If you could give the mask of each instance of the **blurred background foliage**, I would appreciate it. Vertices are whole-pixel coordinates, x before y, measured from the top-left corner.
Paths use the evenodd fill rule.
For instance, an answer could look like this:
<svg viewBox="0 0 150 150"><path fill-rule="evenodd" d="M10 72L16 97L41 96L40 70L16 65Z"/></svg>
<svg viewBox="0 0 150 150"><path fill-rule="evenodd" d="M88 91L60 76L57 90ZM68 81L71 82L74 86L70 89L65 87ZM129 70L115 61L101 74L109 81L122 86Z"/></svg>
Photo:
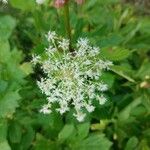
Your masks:
<svg viewBox="0 0 150 150"><path fill-rule="evenodd" d="M87 0L83 5L78 6L74 3L70 3L70 20L71 24L73 41L74 43L78 37L88 37L93 44L101 47L101 57L114 61L114 65L111 69L109 73L105 73L102 77L104 81L108 84L110 89L107 93L109 100L103 107L99 107L88 118L84 123L77 123L69 113L62 117L56 113L48 115L39 114L39 110L45 99L36 85L36 80L40 78L41 72L39 68L33 70L30 62L32 53L41 54L45 46L44 35L49 29L54 30L58 33L65 36L65 32L63 10L54 8L52 1L47 0L45 5L39 6L32 0L10 0L8 5L0 4L0 150L78 150L146 150L150 150L150 18L149 16L150 4L149 0L140 0L136 1L126 0L122 1L116 0Z"/></svg>

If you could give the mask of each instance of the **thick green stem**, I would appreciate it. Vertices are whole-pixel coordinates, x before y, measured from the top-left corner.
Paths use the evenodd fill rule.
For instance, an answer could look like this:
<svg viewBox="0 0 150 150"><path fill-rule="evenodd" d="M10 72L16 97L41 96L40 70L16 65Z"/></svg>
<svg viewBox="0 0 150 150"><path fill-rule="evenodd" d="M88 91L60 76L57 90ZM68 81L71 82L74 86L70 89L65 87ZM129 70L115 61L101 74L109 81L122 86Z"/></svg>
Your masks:
<svg viewBox="0 0 150 150"><path fill-rule="evenodd" d="M65 24L66 34L70 42L70 51L72 51L72 47L71 44L72 40L71 33L70 18L69 13L69 5L67 2L64 7L64 18Z"/></svg>

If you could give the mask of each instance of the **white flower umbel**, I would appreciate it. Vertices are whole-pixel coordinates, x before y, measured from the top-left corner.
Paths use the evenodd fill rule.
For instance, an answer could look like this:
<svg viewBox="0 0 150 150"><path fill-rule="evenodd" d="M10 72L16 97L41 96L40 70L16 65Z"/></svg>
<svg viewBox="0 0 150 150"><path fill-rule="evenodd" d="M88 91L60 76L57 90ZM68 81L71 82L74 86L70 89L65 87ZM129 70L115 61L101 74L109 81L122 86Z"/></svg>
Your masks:
<svg viewBox="0 0 150 150"><path fill-rule="evenodd" d="M104 105L107 100L103 95L103 92L107 90L108 86L101 80L101 76L104 70L108 70L112 63L113 62L101 60L99 56L100 54L100 49L96 47L90 46L88 39L80 38L77 42L76 46L74 46L74 52L69 52L69 40L60 37L53 31L49 31L46 36L48 43L47 49L45 47L45 52L42 57L38 56L33 56L33 64L37 63L41 64L41 67L45 73L46 77L41 79L41 81L38 81L38 85L42 92L46 95L48 103L44 105L40 111L46 114L52 112L51 105L57 102L58 106L55 111L63 114L71 109L74 109L74 115L79 122L84 121L87 112L92 113L95 108L94 101L98 101L100 105Z"/></svg>

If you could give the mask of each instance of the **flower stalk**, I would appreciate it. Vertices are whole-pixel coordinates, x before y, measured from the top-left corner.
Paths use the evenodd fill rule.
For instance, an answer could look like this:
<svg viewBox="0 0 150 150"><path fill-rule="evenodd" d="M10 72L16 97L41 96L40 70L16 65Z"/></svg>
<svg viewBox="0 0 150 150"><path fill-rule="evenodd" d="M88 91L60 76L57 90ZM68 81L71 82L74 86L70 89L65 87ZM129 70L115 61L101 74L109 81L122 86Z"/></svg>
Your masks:
<svg viewBox="0 0 150 150"><path fill-rule="evenodd" d="M71 31L70 18L69 10L69 6L68 1L64 6L64 20L66 33L67 37L69 40L69 49L72 53L72 44L71 46L72 42Z"/></svg>

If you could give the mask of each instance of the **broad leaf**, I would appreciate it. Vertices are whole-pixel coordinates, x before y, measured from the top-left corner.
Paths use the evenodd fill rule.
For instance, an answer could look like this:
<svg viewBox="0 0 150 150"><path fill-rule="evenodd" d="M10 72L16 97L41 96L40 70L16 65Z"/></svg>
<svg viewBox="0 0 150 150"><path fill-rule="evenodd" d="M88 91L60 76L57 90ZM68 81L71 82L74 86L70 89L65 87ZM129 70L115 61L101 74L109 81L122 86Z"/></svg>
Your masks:
<svg viewBox="0 0 150 150"><path fill-rule="evenodd" d="M8 117L12 115L15 111L16 107L18 107L18 101L20 98L19 94L17 93L19 92L10 92L6 93L2 98L1 96L0 103L0 118L3 117L1 118L6 117Z"/></svg>
<svg viewBox="0 0 150 150"><path fill-rule="evenodd" d="M73 124L66 124L61 131L58 136L59 140L62 141L69 139L71 137L75 130L75 128Z"/></svg>
<svg viewBox="0 0 150 150"><path fill-rule="evenodd" d="M109 150L111 146L111 142L105 137L104 138L104 134L94 134L96 135L92 135L87 138L84 140L80 142L73 145L72 147L74 147L71 149L76 150Z"/></svg>
<svg viewBox="0 0 150 150"><path fill-rule="evenodd" d="M77 138L81 140L88 136L89 132L90 125L87 121L87 123L79 124L77 127L77 131L78 137Z"/></svg>
<svg viewBox="0 0 150 150"><path fill-rule="evenodd" d="M137 149L138 139L135 137L131 137L128 141L126 145L125 150L130 150Z"/></svg>
<svg viewBox="0 0 150 150"><path fill-rule="evenodd" d="M31 11L36 8L35 7L36 4L34 0L11 0L10 2L13 7L19 9L20 9L24 11L29 10Z"/></svg>
<svg viewBox="0 0 150 150"><path fill-rule="evenodd" d="M11 150L11 149L7 141L3 141L1 142L0 140L0 150Z"/></svg>
<svg viewBox="0 0 150 150"><path fill-rule="evenodd" d="M101 50L101 55L105 58L109 60L115 61L119 61L127 58L127 56L128 58L131 53L129 50L122 48L116 47L118 48L108 48L110 49L106 48Z"/></svg>
<svg viewBox="0 0 150 150"><path fill-rule="evenodd" d="M9 16L0 16L0 41L5 40L7 40L10 36L12 33L12 32L16 25L16 21L13 17Z"/></svg>

